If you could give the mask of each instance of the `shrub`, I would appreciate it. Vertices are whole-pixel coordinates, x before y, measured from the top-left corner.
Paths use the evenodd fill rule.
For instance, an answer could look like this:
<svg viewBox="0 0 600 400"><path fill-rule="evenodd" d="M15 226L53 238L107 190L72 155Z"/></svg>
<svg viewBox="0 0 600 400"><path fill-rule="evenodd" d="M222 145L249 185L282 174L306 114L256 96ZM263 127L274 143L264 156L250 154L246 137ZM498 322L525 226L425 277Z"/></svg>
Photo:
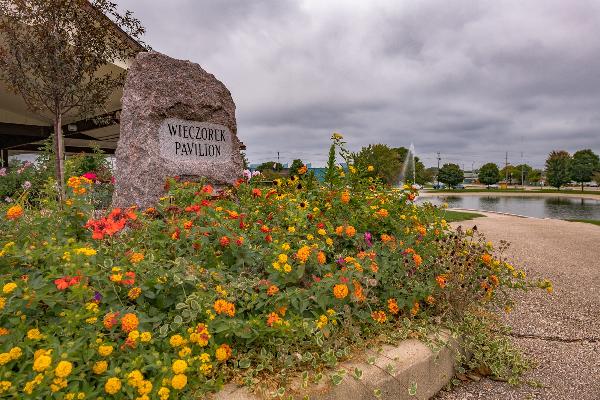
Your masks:
<svg viewBox="0 0 600 400"><path fill-rule="evenodd" d="M495 311L511 305L508 289L526 289L533 285L509 264L492 256L492 247L469 232L452 232L439 216L437 207L413 205L416 194L409 186L397 191L368 178L366 170L350 168L347 174L330 172L336 183L323 188L305 174L278 181L272 187L258 187L243 181L224 191L215 191L210 185L169 180L166 194L156 206L145 210L115 209L100 218L92 219L94 182L78 175L68 179L68 198L62 206L48 199L37 209L13 205L1 209L0 269L3 280L0 325L1 392L18 397L45 398L53 394L67 398L113 395L117 398L193 398L218 389L226 380L237 379L249 385L261 381L280 386L296 371L312 369L317 373L325 366L334 366L361 340L392 336L402 327L432 318L445 327L477 310ZM338 134L334 146L343 145Z"/></svg>

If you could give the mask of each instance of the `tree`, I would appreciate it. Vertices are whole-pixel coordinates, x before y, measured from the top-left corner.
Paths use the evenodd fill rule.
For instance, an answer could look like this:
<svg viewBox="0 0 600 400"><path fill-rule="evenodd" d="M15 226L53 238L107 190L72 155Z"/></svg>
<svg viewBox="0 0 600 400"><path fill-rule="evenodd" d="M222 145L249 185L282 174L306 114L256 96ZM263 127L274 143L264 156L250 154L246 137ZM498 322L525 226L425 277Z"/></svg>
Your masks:
<svg viewBox="0 0 600 400"><path fill-rule="evenodd" d="M269 161L263 163L256 167L256 171L257 170L261 172L270 171L275 171L279 172L283 169L283 165L280 163L273 161Z"/></svg>
<svg viewBox="0 0 600 400"><path fill-rule="evenodd" d="M581 184L581 190L584 191L584 182L588 182L592 180L593 172L600 170L600 158L590 149L583 150L580 150L574 153L570 165L570 173L571 179Z"/></svg>
<svg viewBox="0 0 600 400"><path fill-rule="evenodd" d="M519 182L521 175L521 171L516 169L516 167L512 165L508 165L501 169L500 172L501 179L505 179L507 184L512 184L514 178L515 179L518 177Z"/></svg>
<svg viewBox="0 0 600 400"><path fill-rule="evenodd" d="M141 50L139 43L131 42L140 38L144 30L139 21L128 11L123 14L118 13L115 3L105 0L0 0L0 33L3 39L0 45L0 74L10 90L21 96L30 110L53 122L56 171L56 177L59 187L59 197L64 198L64 147L61 127L63 116L89 116L104 106L115 89L122 86L126 73L114 73L104 67L112 62L128 60Z"/></svg>
<svg viewBox="0 0 600 400"><path fill-rule="evenodd" d="M497 165L494 163L486 163L479 169L478 178L480 182L486 185L490 185L495 184L500 181L500 172Z"/></svg>
<svg viewBox="0 0 600 400"><path fill-rule="evenodd" d="M540 182L542 178L542 171L538 169L532 169L527 176L527 181L530 183L536 184Z"/></svg>
<svg viewBox="0 0 600 400"><path fill-rule="evenodd" d="M298 174L298 170L305 164L299 159L294 159L289 169L289 175L291 176L296 175Z"/></svg>
<svg viewBox="0 0 600 400"><path fill-rule="evenodd" d="M512 176L522 185L525 185L526 182L528 182L528 176L531 171L532 171L532 167L527 164L520 164L515 167L513 172L516 176Z"/></svg>
<svg viewBox="0 0 600 400"><path fill-rule="evenodd" d="M245 170L249 169L249 164L246 153L245 152L241 152L241 154L243 165L243 169Z"/></svg>
<svg viewBox="0 0 600 400"><path fill-rule="evenodd" d="M571 180L570 175L570 167L571 157L569 153L563 150L558 151L552 151L549 155L545 163L547 179L550 185L558 189Z"/></svg>
<svg viewBox="0 0 600 400"><path fill-rule="evenodd" d="M357 153L352 154L352 158L356 166L366 171L369 166L373 166L372 176L380 178L390 185L398 183L404 157L402 157L402 148L391 148L384 144L374 144L363 148Z"/></svg>
<svg viewBox="0 0 600 400"><path fill-rule="evenodd" d="M438 180L446 184L451 187L455 186L464 181L464 173L457 164L453 164L449 163L450 164L444 164L440 170L438 176Z"/></svg>

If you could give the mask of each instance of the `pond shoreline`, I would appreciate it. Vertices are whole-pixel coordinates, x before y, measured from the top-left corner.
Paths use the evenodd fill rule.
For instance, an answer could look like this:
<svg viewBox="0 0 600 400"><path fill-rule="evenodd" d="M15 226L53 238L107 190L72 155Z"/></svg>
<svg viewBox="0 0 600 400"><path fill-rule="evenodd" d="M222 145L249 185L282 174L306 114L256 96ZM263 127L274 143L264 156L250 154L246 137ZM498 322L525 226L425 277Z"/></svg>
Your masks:
<svg viewBox="0 0 600 400"><path fill-rule="evenodd" d="M576 198L595 200L600 200L600 194L591 194L565 193L522 191L507 192L495 191L475 191L463 192L459 190L455 192L435 192L423 191L419 192L419 198L434 197L457 196L481 196L485 195L503 197L553 197Z"/></svg>

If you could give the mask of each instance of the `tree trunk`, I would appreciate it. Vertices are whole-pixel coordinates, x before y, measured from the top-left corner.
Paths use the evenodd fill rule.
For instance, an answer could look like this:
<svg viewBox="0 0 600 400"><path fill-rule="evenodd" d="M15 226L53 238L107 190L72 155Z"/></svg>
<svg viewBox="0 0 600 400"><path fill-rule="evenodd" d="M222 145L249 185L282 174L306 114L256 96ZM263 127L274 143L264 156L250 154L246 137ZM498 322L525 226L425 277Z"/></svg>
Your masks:
<svg viewBox="0 0 600 400"><path fill-rule="evenodd" d="M58 107L54 119L54 136L55 152L56 174L55 174L58 186L58 192L61 205L65 198L64 175L64 145L62 133L62 116Z"/></svg>

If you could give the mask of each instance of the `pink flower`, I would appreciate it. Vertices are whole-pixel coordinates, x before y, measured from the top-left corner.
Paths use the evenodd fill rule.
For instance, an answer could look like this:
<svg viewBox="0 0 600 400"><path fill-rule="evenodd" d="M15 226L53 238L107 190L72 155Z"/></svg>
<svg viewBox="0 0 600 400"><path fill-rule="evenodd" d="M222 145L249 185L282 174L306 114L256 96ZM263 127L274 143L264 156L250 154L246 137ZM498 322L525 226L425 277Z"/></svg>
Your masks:
<svg viewBox="0 0 600 400"><path fill-rule="evenodd" d="M0 176L6 176L6 173L7 169L5 168L1 168L0 171Z"/></svg>
<svg viewBox="0 0 600 400"><path fill-rule="evenodd" d="M82 175L83 177L93 181L96 181L97 179L98 178L96 173L92 172L88 172Z"/></svg>

